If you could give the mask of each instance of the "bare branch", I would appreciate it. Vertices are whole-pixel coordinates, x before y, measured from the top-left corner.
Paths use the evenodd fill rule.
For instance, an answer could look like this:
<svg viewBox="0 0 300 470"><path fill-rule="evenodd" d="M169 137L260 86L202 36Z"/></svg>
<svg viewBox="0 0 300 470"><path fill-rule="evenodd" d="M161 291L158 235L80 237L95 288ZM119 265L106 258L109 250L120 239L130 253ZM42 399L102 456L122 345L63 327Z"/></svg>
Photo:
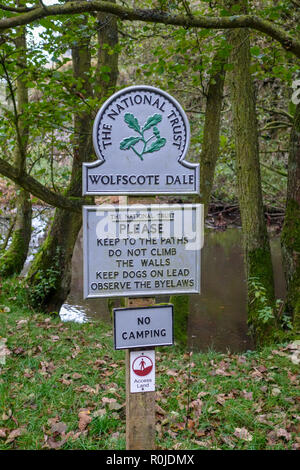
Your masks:
<svg viewBox="0 0 300 470"><path fill-rule="evenodd" d="M36 6L32 7L16 7L8 6L1 4L0 5L0 10L9 11L7 12L22 13L29 12L37 8Z"/></svg>
<svg viewBox="0 0 300 470"><path fill-rule="evenodd" d="M300 41L280 27L271 22L254 15L238 15L226 17L206 16L197 16L195 11L192 17L185 14L174 15L159 10L127 8L107 1L97 0L92 0L88 2L84 1L68 2L47 7L47 9L42 7L36 8L28 12L17 14L11 17L0 20L0 32L18 26L28 24L48 16L52 16L67 15L86 12L94 13L96 11L109 13L115 15L121 19L130 21L135 20L139 21L186 27L213 29L225 29L250 28L267 35L280 43L284 49L292 53L300 59Z"/></svg>
<svg viewBox="0 0 300 470"><path fill-rule="evenodd" d="M4 176L10 179L23 188L39 199L43 200L43 201L52 206L73 211L74 212L81 212L82 205L88 202L82 198L68 197L62 195L58 193L52 191L40 183L34 178L25 173L20 174L17 168L16 168L1 158L0 159L0 173Z"/></svg>

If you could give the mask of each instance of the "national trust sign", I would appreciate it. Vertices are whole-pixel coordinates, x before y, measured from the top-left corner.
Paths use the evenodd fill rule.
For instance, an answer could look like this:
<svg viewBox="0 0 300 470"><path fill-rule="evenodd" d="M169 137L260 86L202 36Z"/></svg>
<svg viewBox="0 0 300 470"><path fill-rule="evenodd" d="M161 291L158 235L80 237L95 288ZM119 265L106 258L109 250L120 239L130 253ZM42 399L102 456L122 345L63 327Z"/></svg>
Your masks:
<svg viewBox="0 0 300 470"><path fill-rule="evenodd" d="M185 159L189 145L190 135L189 123L183 110L177 101L165 92L150 86L142 86L127 87L115 94L103 104L96 117L93 129L93 141L98 160L92 163L83 163L83 195L120 194L143 195L162 194L199 194L199 164L188 163Z"/></svg>

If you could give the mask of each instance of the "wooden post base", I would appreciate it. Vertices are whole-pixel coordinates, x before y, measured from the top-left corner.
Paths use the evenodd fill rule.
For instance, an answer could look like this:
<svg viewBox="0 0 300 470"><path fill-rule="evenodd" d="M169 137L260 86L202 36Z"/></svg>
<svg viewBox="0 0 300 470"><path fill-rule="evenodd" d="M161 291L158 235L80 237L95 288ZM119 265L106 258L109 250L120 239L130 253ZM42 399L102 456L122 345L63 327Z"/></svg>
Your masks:
<svg viewBox="0 0 300 470"><path fill-rule="evenodd" d="M130 393L130 348L126 352L126 416L126 450L155 450L155 392ZM143 307L153 305L156 299L150 298L149 299L143 298L141 299L130 299L126 302L128 307ZM133 350L136 351L141 348Z"/></svg>

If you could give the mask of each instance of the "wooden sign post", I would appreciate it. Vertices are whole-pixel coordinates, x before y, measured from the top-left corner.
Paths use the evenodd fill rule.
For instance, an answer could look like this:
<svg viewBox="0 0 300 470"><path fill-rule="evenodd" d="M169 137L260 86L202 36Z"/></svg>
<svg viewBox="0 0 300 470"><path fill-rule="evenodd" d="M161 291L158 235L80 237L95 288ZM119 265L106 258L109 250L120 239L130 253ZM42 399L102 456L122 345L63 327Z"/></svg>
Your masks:
<svg viewBox="0 0 300 470"><path fill-rule="evenodd" d="M126 450L155 450L155 392L133 393L130 392L130 355L131 349L127 349L126 352L125 362L126 372ZM150 298L148 299L128 299L127 304L130 307L142 307L154 305L156 299Z"/></svg>
<svg viewBox="0 0 300 470"><path fill-rule="evenodd" d="M126 349L125 358L126 382L126 450L151 450L155 449L155 392L133 393L130 392L130 355L131 349ZM155 304L155 298L125 298L125 307L147 307ZM135 198L131 198L128 202L128 196L119 196L119 205L126 205L131 202L133 203Z"/></svg>
<svg viewBox="0 0 300 470"><path fill-rule="evenodd" d="M133 86L117 92L105 102L97 114L93 129L93 141L98 160L92 163L83 163L83 195L119 195L119 205L87 206L83 208L84 266L84 298L111 297L126 297L127 319L120 320L123 330L119 332L117 349L126 349L126 450L155 450L155 357L153 353L155 346L173 345L173 309L170 305L164 312L157 313L160 306L154 307L156 295L192 294L200 292L200 250L202 243L198 236L203 226L203 212L201 204L149 204L155 195L199 194L199 165L185 160L189 145L190 133L188 119L178 102L166 92L150 86ZM150 308L146 316L136 316L138 308ZM152 196L142 201L135 196ZM126 330L128 324L134 325L130 331ZM140 327L145 319L145 328Z"/></svg>

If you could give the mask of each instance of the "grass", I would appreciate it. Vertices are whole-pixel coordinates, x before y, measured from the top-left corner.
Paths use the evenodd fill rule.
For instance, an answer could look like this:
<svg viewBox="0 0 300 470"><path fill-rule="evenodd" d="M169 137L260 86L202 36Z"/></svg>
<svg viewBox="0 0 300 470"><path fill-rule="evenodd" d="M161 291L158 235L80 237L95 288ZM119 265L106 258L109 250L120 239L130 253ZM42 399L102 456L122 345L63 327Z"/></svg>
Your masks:
<svg viewBox="0 0 300 470"><path fill-rule="evenodd" d="M125 352L113 350L112 326L101 322L80 324L62 323L59 317L47 316L29 310L24 302L25 294L16 283L4 284L0 298L0 341L6 338L6 348L10 352L0 364L0 450L50 448L73 449L125 449ZM298 379L299 365L291 360L295 347L283 344L241 354L209 352L191 354L176 347L157 348L156 353L156 401L157 405L156 424L156 448L167 450L222 449L289 450L299 448L299 383Z"/></svg>

